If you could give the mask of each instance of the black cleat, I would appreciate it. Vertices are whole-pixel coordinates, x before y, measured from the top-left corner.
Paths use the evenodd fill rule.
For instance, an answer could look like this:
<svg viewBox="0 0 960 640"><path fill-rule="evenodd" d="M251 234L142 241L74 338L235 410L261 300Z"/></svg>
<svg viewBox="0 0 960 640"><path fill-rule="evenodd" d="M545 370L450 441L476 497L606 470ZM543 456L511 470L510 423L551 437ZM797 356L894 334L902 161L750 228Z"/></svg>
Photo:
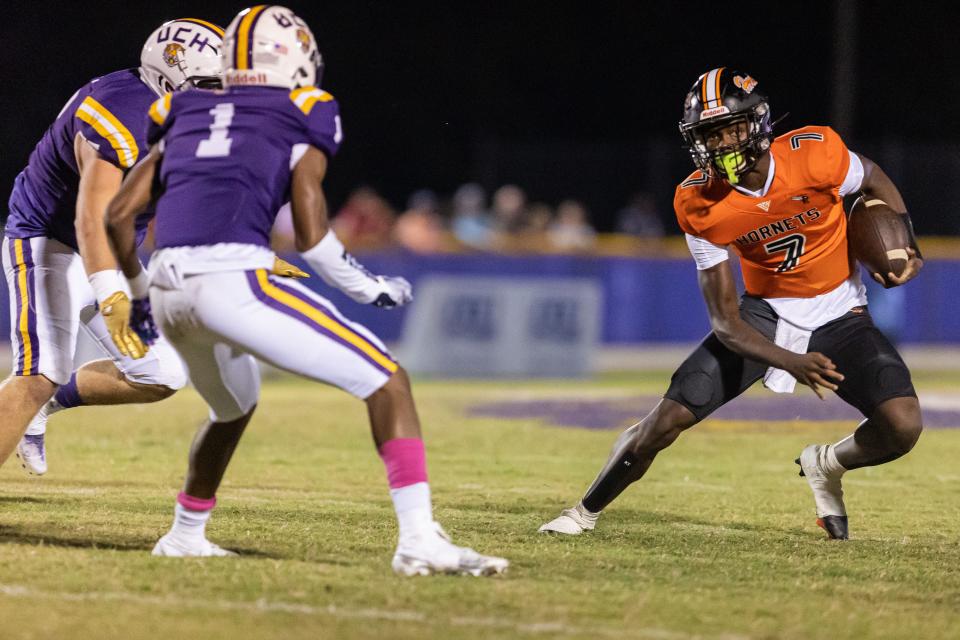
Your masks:
<svg viewBox="0 0 960 640"><path fill-rule="evenodd" d="M829 539L844 540L849 540L848 529L848 516L827 515L817 519L817 524L827 532Z"/></svg>

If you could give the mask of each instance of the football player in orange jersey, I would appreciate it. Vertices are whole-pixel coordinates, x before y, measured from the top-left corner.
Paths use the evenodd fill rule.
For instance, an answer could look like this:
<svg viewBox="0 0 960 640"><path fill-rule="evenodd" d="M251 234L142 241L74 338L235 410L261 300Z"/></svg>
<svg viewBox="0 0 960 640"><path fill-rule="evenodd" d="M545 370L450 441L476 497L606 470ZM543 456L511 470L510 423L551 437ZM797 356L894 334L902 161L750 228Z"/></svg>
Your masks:
<svg viewBox="0 0 960 640"><path fill-rule="evenodd" d="M679 435L760 380L775 392L792 392L797 380L821 396L829 388L866 416L851 435L834 444L807 446L796 461L813 491L819 523L834 540L848 538L848 524L840 477L848 470L887 463L911 451L922 430L921 412L909 371L892 345L871 321L857 267L849 260L843 196L862 192L868 200L881 200L902 214L912 242L903 274L872 274L878 281L897 286L913 278L923 266L904 202L896 187L874 162L850 150L830 127L809 126L774 138L769 102L750 75L719 67L700 76L687 95L680 130L697 168L676 190L675 210L697 266L699 283L713 331L676 371L663 398L644 419L620 434L608 461L581 501L539 530L574 535L594 528L600 511L647 471L656 455L675 441ZM746 292L738 302L737 287L728 259L728 246L739 255Z"/></svg>

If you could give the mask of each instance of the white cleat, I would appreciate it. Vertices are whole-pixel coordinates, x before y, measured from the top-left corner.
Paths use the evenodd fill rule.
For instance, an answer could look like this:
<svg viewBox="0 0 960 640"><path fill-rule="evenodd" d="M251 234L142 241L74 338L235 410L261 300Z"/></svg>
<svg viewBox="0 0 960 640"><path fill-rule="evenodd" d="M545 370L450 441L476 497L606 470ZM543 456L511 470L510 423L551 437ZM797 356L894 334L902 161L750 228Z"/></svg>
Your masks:
<svg viewBox="0 0 960 640"><path fill-rule="evenodd" d="M22 437L17 446L16 453L21 462L21 466L26 470L28 474L40 476L46 473L48 469L45 454L45 435L43 433L35 435L27 434Z"/></svg>
<svg viewBox="0 0 960 640"><path fill-rule="evenodd" d="M594 514L588 511L580 503L578 505L572 508L564 509L558 517L551 521L541 526L537 531L543 533L558 533L568 535L578 535L585 531L590 531L594 529L600 513Z"/></svg>
<svg viewBox="0 0 960 640"><path fill-rule="evenodd" d="M238 556L236 552L224 549L204 538L200 538L196 540L186 540L168 533L159 539L152 551L152 556L175 557L223 557Z"/></svg>
<svg viewBox="0 0 960 640"><path fill-rule="evenodd" d="M824 472L821 459L826 453L826 446L816 445L809 445L802 452L799 458L795 462L801 466L801 475L806 477L809 485L813 492L818 519L817 524L826 531L830 539L848 539L848 520L843 499L843 493L840 475L829 476Z"/></svg>
<svg viewBox="0 0 960 640"><path fill-rule="evenodd" d="M45 435L47 422L50 415L61 409L53 397L43 405L27 426L27 432L21 439L15 452L21 461L21 466L31 475L42 475L46 473L48 468L45 456Z"/></svg>
<svg viewBox="0 0 960 640"><path fill-rule="evenodd" d="M392 562L393 571L402 576L425 576L437 574L454 574L478 576L489 576L503 574L507 569L510 563L504 558L482 555L470 548L454 545L450 538L438 523L434 522L431 527L419 534L400 541Z"/></svg>

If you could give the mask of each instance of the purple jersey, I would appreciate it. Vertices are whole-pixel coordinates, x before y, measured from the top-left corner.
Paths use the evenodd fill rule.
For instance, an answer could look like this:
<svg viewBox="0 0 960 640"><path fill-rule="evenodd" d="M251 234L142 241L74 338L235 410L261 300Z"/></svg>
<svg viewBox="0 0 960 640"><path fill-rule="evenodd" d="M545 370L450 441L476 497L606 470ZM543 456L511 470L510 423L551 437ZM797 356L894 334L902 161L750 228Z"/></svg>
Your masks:
<svg viewBox="0 0 960 640"><path fill-rule="evenodd" d="M331 157L336 153L342 137L337 103L330 94L314 87L293 90L265 87L235 87L219 92L189 91L164 96L151 107L148 120L148 139L151 144L163 140L163 158L160 171L163 193L157 204L156 244L158 248L236 243L269 246L270 233L278 211L289 198L292 167L310 144Z"/></svg>
<svg viewBox="0 0 960 640"><path fill-rule="evenodd" d="M74 228L79 177L74 150L74 141L78 133L97 149L103 159L124 170L130 169L147 149L143 117L157 95L141 80L137 69L127 69L96 78L82 87L70 99L44 134L30 156L27 167L17 176L9 203L9 215L5 228L6 236L12 238L51 237L77 250L77 242ZM151 215L145 215L137 219L138 240L142 239Z"/></svg>

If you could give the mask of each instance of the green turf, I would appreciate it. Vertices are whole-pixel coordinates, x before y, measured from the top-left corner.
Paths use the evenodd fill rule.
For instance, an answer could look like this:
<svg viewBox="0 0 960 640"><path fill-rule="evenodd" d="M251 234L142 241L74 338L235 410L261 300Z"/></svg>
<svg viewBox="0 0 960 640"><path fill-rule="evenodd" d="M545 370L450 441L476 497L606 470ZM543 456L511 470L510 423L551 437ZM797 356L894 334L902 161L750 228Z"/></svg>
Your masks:
<svg viewBox="0 0 960 640"><path fill-rule="evenodd" d="M569 540L536 535L536 528L579 496L605 458L615 434L556 427L532 420L465 419L464 407L480 401L658 392L668 377L665 373L608 375L597 381L421 382L415 386L428 442L428 458L438 517L459 542L512 559L511 573L500 579L455 578L399 579L388 570L396 532L381 464L372 449L362 404L326 387L286 379L265 384L261 408L230 467L208 534L221 545L243 551L241 559L181 560L152 558L147 551L169 523L190 439L205 410L191 389L153 407L82 408L50 420L50 474L29 480L11 460L0 473L0 638L348 638L601 637L679 640L696 638L960 638L960 520L957 516L960 430L928 431L910 457L887 466L850 473L845 479L853 540L847 543L828 542L814 525L812 499L792 460L805 444L840 438L851 424L705 423L686 435L657 461L646 479L631 489L602 516L596 532ZM957 376L917 375L921 387L944 390Z"/></svg>

